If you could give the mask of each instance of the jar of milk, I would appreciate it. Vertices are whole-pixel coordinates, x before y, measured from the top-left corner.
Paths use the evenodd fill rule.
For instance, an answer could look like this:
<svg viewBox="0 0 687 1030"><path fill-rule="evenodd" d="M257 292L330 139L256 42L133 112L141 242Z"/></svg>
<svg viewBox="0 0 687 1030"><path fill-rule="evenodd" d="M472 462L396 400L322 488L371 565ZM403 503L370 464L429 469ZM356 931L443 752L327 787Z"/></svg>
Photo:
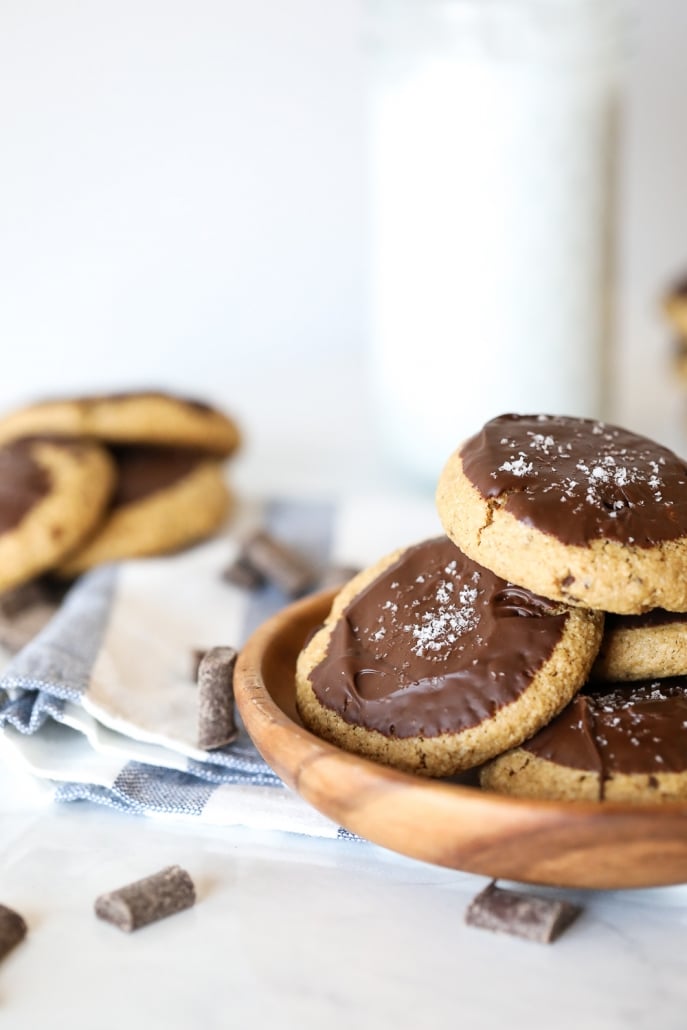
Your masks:
<svg viewBox="0 0 687 1030"><path fill-rule="evenodd" d="M609 339L617 118L625 34L626 0L367 0L372 76L370 95L371 211L371 368L380 427L391 451L415 478L432 484L449 453L488 418L507 412L600 416L604 414Z"/></svg>

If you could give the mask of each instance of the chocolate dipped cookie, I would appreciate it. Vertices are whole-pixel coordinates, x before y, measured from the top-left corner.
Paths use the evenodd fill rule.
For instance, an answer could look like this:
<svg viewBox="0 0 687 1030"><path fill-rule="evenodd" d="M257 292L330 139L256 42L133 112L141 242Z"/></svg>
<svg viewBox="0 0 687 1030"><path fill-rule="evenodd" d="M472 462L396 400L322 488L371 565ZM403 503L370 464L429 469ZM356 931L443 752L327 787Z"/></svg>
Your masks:
<svg viewBox="0 0 687 1030"><path fill-rule="evenodd" d="M106 517L96 533L62 562L56 573L63 577L72 577L102 563L128 558L163 554L183 548L213 533L221 524L229 510L231 499L220 462L206 454L186 448L130 446L112 448L117 475L113 498Z"/></svg>
<svg viewBox="0 0 687 1030"><path fill-rule="evenodd" d="M438 483L437 506L446 533L468 555L506 579L560 602L623 614L635 614L659 607L674 611L687 611L687 466L674 453L650 440L617 427L590 420L542 415L504 415L489 422L449 458Z"/></svg>
<svg viewBox="0 0 687 1030"><path fill-rule="evenodd" d="M0 591L6 591L28 581L57 563L93 531L103 516L114 485L114 468L110 457L104 449L94 443L43 438L19 440L0 447Z"/></svg>
<svg viewBox="0 0 687 1030"><path fill-rule="evenodd" d="M481 785L487 789L516 796L570 800L659 802L687 798L687 677L625 684L589 685L556 719L520 747L497 758L481 771Z"/></svg>
<svg viewBox="0 0 687 1030"><path fill-rule="evenodd" d="M592 671L592 679L600 681L627 681L687 675L687 613L668 612L662 609L654 609L643 614L630 616L608 615L605 620L604 635L600 651Z"/></svg>
<svg viewBox="0 0 687 1030"><path fill-rule="evenodd" d="M499 578L461 553L450 540L442 536L395 552L351 580L336 597L330 615L299 656L296 677L297 706L304 723L317 734L349 750L403 770L434 776L446 776L475 766L532 735L563 708L585 681L601 642L603 615L548 601Z"/></svg>
<svg viewBox="0 0 687 1030"><path fill-rule="evenodd" d="M97 395L74 399L53 400L34 404L17 411L0 420L0 443L30 435L47 433L58 436L90 438L110 444L148 444L194 448L225 457L232 453L239 444L238 426L223 413L206 404L156 391L139 391L127 393Z"/></svg>

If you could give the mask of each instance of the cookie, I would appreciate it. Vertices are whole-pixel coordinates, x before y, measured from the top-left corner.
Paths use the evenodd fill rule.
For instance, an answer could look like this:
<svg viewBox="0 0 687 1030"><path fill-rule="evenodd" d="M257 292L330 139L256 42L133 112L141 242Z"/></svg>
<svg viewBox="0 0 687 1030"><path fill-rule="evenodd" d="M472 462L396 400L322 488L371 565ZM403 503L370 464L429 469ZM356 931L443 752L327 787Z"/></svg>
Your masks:
<svg viewBox="0 0 687 1030"><path fill-rule="evenodd" d="M114 485L114 468L111 458L104 449L93 442L35 438L17 441L0 447L0 591L8 590L26 582L57 563L91 533L102 518Z"/></svg>
<svg viewBox="0 0 687 1030"><path fill-rule="evenodd" d="M687 612L687 466L674 453L648 439L601 422L555 416L507 415L494 419L450 457L440 477L437 493L438 511L446 533L466 554L508 580L560 602L623 614L637 614L656 607Z"/></svg>
<svg viewBox="0 0 687 1030"><path fill-rule="evenodd" d="M630 616L608 615L605 621L604 635L600 651L592 671L592 679L600 681L626 681L687 675L687 613L672 613L658 608L640 615Z"/></svg>
<svg viewBox="0 0 687 1030"><path fill-rule="evenodd" d="M572 800L660 802L687 798L687 677L586 687L558 717L526 743L489 763L481 772L481 785L490 790L523 797Z"/></svg>
<svg viewBox="0 0 687 1030"><path fill-rule="evenodd" d="M296 676L297 706L303 721L312 731L346 749L404 770L434 776L450 775L475 766L534 733L565 705L584 682L601 642L603 615L553 604L520 588L514 587L467 558L444 536L396 552L352 579L337 596L328 619L299 655Z"/></svg>
<svg viewBox="0 0 687 1030"><path fill-rule="evenodd" d="M235 450L239 442L239 433L236 424L224 414L205 404L159 392L146 391L43 402L24 408L0 420L0 442L35 434L47 433L62 436L91 438L113 444L153 444L196 448L225 457Z"/></svg>
<svg viewBox="0 0 687 1030"><path fill-rule="evenodd" d="M669 322L678 335L687 337L687 277L676 282L666 294L663 300L663 310Z"/></svg>
<svg viewBox="0 0 687 1030"><path fill-rule="evenodd" d="M189 448L133 447L114 447L113 454L117 471L116 487L109 511L102 525L84 545L69 555L56 571L59 576L71 578L99 564L127 558L148 556L172 552L210 535L221 525L229 509L230 495L224 479L221 462Z"/></svg>

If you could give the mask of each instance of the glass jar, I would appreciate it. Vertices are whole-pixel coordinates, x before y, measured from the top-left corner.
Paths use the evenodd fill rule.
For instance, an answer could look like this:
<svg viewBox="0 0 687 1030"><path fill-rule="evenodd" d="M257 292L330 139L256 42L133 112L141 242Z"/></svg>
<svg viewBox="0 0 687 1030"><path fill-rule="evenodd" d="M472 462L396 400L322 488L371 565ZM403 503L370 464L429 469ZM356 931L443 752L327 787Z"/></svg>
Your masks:
<svg viewBox="0 0 687 1030"><path fill-rule="evenodd" d="M380 426L390 451L416 479L432 485L449 453L488 418L510 411L603 417L606 398L614 203L613 182L626 10L623 0L368 0L368 35L372 67L370 99L371 207L371 371Z"/></svg>

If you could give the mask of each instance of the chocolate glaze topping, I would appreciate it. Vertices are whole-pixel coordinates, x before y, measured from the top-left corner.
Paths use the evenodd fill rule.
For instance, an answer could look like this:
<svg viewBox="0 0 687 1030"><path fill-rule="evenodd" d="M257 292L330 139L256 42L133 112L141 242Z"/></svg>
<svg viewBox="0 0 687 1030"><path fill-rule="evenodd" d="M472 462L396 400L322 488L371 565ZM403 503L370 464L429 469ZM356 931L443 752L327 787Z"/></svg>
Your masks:
<svg viewBox="0 0 687 1030"><path fill-rule="evenodd" d="M504 581L467 558L445 536L413 546L351 602L335 625L325 658L310 674L313 690L320 703L338 713L349 724L374 729L389 737L434 736L474 727L520 696L560 641L569 616L544 599Z"/></svg>
<svg viewBox="0 0 687 1030"><path fill-rule="evenodd" d="M111 448L117 467L117 484L112 502L112 507L120 507L143 499L176 484L196 468L202 461L207 460L207 455L187 448L154 446L132 445Z"/></svg>
<svg viewBox="0 0 687 1030"><path fill-rule="evenodd" d="M522 747L538 757L572 768L599 773L602 782L615 774L655 774L660 772L679 773L687 770L687 676L660 680L642 681L630 684L588 685L561 714Z"/></svg>
<svg viewBox="0 0 687 1030"><path fill-rule="evenodd" d="M504 415L491 421L462 447L461 454L464 473L485 498L500 498L503 507L521 521L568 544L584 546L597 539L607 539L644 548L687 535L687 466L675 454L646 438L600 422L557 416Z"/></svg>
<svg viewBox="0 0 687 1030"><path fill-rule="evenodd" d="M31 452L34 441L20 440L3 446L0 450L0 534L9 532L17 527L31 510L49 493L52 485L50 474L32 457Z"/></svg>

